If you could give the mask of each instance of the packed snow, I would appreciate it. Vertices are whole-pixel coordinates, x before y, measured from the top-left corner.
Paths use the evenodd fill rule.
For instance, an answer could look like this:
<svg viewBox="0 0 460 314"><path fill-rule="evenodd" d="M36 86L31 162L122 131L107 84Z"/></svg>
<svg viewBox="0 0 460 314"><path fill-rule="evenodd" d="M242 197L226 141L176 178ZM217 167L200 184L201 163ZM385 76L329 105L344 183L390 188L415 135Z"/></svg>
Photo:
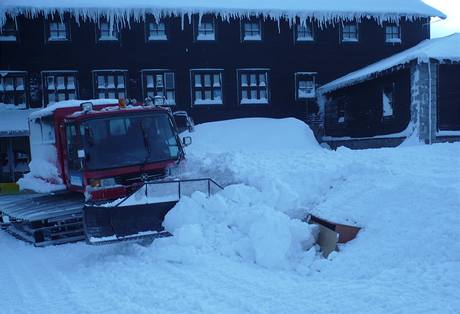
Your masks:
<svg viewBox="0 0 460 314"><path fill-rule="evenodd" d="M37 249L0 231L0 307L3 313L86 313L90 312L135 313L275 313L332 313L456 313L460 307L458 281L460 270L460 144L415 145L396 148L354 151L344 148L332 151L319 147L307 125L295 119L241 119L198 125L192 134L193 142L187 149L187 162L183 175L208 175L225 185L225 189L208 198L201 191L185 197L167 215L163 226L175 235L149 243L123 243L105 246L91 246L81 243ZM362 228L356 239L343 245L326 259L321 256L313 242L317 234L316 228L301 221L308 212L333 221L355 225Z"/></svg>
<svg viewBox="0 0 460 314"><path fill-rule="evenodd" d="M180 16L183 23L194 14L198 14L201 18L204 14L211 13L218 14L222 19L226 20L254 15L261 15L266 19L287 19L292 23L296 23L296 18L300 18L303 23L310 18L316 18L320 23L335 22L342 19L355 19L374 18L381 23L385 21L399 21L402 16L411 19L436 16L442 18L446 17L443 13L419 0L374 0L370 2L366 0L353 0L343 1L337 0L319 1L309 0L305 1L291 0L280 1L274 0L257 1L253 0L236 0L228 1L200 0L196 1L182 0L158 0L154 2L147 0L100 0L96 2L89 0L34 0L3 0L0 6L0 22L2 26L6 19L6 14L16 17L19 13L31 18L41 15L58 14L62 16L67 13L71 13L77 21L86 20L99 21L101 17L109 17L110 21L125 25L130 23L130 19L137 21L144 19L146 14L151 14L157 19L166 16Z"/></svg>
<svg viewBox="0 0 460 314"><path fill-rule="evenodd" d="M425 40L413 47L358 70L348 74L323 86L318 90L322 93L326 93L355 84L370 79L373 75L398 66L402 66L416 60L418 63L427 62L432 59L441 62L460 62L460 33L456 33L445 37Z"/></svg>

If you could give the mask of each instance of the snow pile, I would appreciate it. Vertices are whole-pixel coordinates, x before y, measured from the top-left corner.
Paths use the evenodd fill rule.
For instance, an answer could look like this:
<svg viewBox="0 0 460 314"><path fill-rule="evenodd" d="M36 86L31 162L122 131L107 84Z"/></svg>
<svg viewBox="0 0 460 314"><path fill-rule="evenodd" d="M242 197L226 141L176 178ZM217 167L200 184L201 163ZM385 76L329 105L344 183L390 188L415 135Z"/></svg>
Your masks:
<svg viewBox="0 0 460 314"><path fill-rule="evenodd" d="M406 0L402 2L398 0L354 0L342 1L338 0L318 1L310 0L306 1L288 0L281 2L274 0L259 1L255 0L238 0L226 1L202 0L198 1L182 0L157 0L153 2L149 0L117 0L100 0L96 2L89 0L36 0L32 2L28 0L3 0L0 6L0 24L4 25L6 14L16 17L20 14L33 18L42 15L58 14L62 17L67 13L73 15L77 21L86 20L97 22L103 17L108 17L108 20L124 26L129 25L132 20L137 21L144 20L146 14L151 14L157 19L166 16L180 16L183 24L187 19L190 23L193 14L198 14L201 18L204 14L213 13L228 21L233 18L244 18L253 15L261 16L265 19L272 19L277 20L286 19L295 24L297 17L304 23L307 19L314 18L321 24L340 21L344 19L348 20L355 19L359 20L372 17L380 23L387 21L398 21L403 17L410 19L423 18L435 16L445 18L444 14L419 0Z"/></svg>
<svg viewBox="0 0 460 314"><path fill-rule="evenodd" d="M322 93L326 93L370 79L373 74L379 73L397 66L402 66L416 59L418 63L427 62L431 59L437 60L440 62L445 62L460 61L460 33L456 33L445 37L425 40L414 47L401 52L358 70L322 86L319 90Z"/></svg>
<svg viewBox="0 0 460 314"><path fill-rule="evenodd" d="M39 147L35 146L33 159L29 164L30 172L24 175L24 177L18 180L17 183L20 187L21 190L30 190L39 193L47 193L55 191L63 190L66 188L63 182L58 168L57 153L54 145L40 145Z"/></svg>
<svg viewBox="0 0 460 314"><path fill-rule="evenodd" d="M49 115L53 113L57 109L61 108L65 108L80 107L81 103L90 102L95 106L100 105L111 105L118 104L118 99L91 99L89 100L70 100L62 101L51 104L46 107L31 114L30 117L31 119Z"/></svg>
<svg viewBox="0 0 460 314"><path fill-rule="evenodd" d="M196 192L190 197L183 197L176 207L167 214L164 223L165 228L175 236L160 242L159 246L167 246L169 251L173 245L218 253L241 261L254 262L265 267L290 269L298 267L299 263L312 263L316 250L313 246L317 232L316 228L296 219L292 219L285 214L274 209L270 203L265 200L264 193L254 188L243 185L233 185L226 188L221 192L208 198L202 192Z"/></svg>

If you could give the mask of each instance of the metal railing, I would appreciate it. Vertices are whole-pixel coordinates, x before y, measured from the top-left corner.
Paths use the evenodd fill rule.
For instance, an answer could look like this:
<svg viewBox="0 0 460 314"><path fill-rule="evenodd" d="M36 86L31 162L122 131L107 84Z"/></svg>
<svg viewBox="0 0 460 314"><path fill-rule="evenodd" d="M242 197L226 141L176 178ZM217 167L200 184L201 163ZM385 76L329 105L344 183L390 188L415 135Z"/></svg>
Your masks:
<svg viewBox="0 0 460 314"><path fill-rule="evenodd" d="M120 202L115 205L115 207L132 205L179 201L182 196L190 196L195 192L199 191L205 193L209 197L213 194L223 189L224 188L211 178L200 178L198 179L188 179L166 180L146 182L137 190L124 198Z"/></svg>

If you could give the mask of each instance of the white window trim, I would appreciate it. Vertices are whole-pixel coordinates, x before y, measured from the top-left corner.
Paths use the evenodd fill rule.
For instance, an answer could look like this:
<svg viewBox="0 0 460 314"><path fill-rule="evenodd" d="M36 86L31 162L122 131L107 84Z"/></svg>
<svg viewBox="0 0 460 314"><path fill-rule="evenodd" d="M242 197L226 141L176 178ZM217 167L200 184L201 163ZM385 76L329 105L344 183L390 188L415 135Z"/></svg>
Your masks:
<svg viewBox="0 0 460 314"><path fill-rule="evenodd" d="M174 103L167 103L166 105L170 106L174 106L177 104L176 99L177 94L176 92L177 88L176 81L176 73L174 70L170 69L143 69L140 71L141 79L141 84L143 100L147 98L147 94L146 96L145 92L147 88L144 84L144 74L147 73L153 73L157 74L162 73L164 77L165 72L170 72L174 74ZM166 87L165 86L165 91L167 91Z"/></svg>
<svg viewBox="0 0 460 314"><path fill-rule="evenodd" d="M297 43L301 43L299 44L306 43L310 43L315 41L315 30L313 24L314 23L310 21L307 25L311 26L312 36L313 37L307 38L298 39L298 28L304 25L300 24L302 23L295 24L294 28L293 26L293 30L294 42Z"/></svg>
<svg viewBox="0 0 460 314"><path fill-rule="evenodd" d="M239 106L254 105L270 105L271 101L270 82L270 68L238 68L237 70L236 68L237 84L237 97L239 105ZM267 101L260 101L259 99L253 100L248 98L245 102L241 97L242 93L241 88L241 72L249 72L250 75L252 71L253 72L266 72L266 83Z"/></svg>
<svg viewBox="0 0 460 314"><path fill-rule="evenodd" d="M0 42L17 42L18 40L18 29L17 22L14 20L11 21L14 23L14 35L6 35L1 31L3 31L3 27L5 27L7 22L8 22L8 19L5 20L5 25L0 27Z"/></svg>
<svg viewBox="0 0 460 314"><path fill-rule="evenodd" d="M158 21L160 22L155 21L157 20L151 19L145 22L146 42L163 42L168 41L168 27L166 21L162 20ZM165 25L165 31L164 35L158 36L160 35L152 36L150 33L150 24L152 23L157 23L157 24L162 23Z"/></svg>
<svg viewBox="0 0 460 314"><path fill-rule="evenodd" d="M44 98L48 96L48 89L45 88L45 78L50 75L67 74L74 74L75 79L74 83L75 89L75 99L79 99L79 89L78 74L78 70L46 70L40 72L41 79L42 95L42 105L43 107L49 105L49 102Z"/></svg>
<svg viewBox="0 0 460 314"><path fill-rule="evenodd" d="M107 23L109 26L109 31L110 29L110 22L108 21L98 21L100 22L96 24L96 41L97 43L102 42L102 43L109 42L120 42L121 34L121 30L117 28L117 27L114 22L113 28L116 32L117 36L115 37L112 36L104 37L101 38L101 24L103 23Z"/></svg>
<svg viewBox="0 0 460 314"><path fill-rule="evenodd" d="M127 99L128 93L128 83L129 79L128 74L128 70L124 69L103 69L99 70L92 70L91 73L92 78L93 94L93 99L100 99L98 98L97 89L97 82L96 78L98 72L122 72L124 76L124 91L125 97L123 98ZM114 77L116 75L120 75L121 73L114 73ZM115 88L116 91L119 88Z"/></svg>
<svg viewBox="0 0 460 314"><path fill-rule="evenodd" d="M250 19L252 18L246 19L240 19L240 41L243 42L258 42L262 41L263 36L262 23L261 19L257 17L253 17L252 19L256 19L256 20L259 24L260 35L258 36L253 37L255 38L246 39L245 36L244 24L247 22L254 22Z"/></svg>
<svg viewBox="0 0 460 314"><path fill-rule="evenodd" d="M193 32L194 40L197 41L202 41L206 42L207 41L209 42L216 41L217 35L217 25L216 20L213 15L211 21L211 22L213 26L213 31L212 36L205 36L199 33L199 26L204 22L208 22L208 19L204 19L204 21L203 22L203 17L201 22L195 18L193 21L194 25L193 26Z"/></svg>
<svg viewBox="0 0 460 314"><path fill-rule="evenodd" d="M401 26L400 24L392 23L386 23L388 24L384 25L384 29L385 43L394 44L401 44L402 42L402 31ZM387 33L386 28L388 27L392 27L397 25L399 33L397 38L389 38L389 40L386 36Z"/></svg>
<svg viewBox="0 0 460 314"><path fill-rule="evenodd" d="M223 88L224 84L223 79L224 81L223 73L224 75L224 69L220 68L195 68L189 70L190 76L190 91L191 107L210 106L224 106L224 92ZM195 99L194 90L195 92L194 76L198 72L202 73L205 72L209 72L209 74L216 74L216 73L220 74L221 83L220 86L221 93L221 97L220 101L212 100L208 101L202 100L197 103ZM211 90L213 87L211 85Z"/></svg>
<svg viewBox="0 0 460 314"><path fill-rule="evenodd" d="M353 22L348 21L340 24L340 28L339 37L340 42L345 43L356 43L360 41L359 30L360 29L359 24L357 21ZM356 26L356 38L344 38L343 33L344 35L344 26L348 24L348 25L353 24L357 25Z"/></svg>
<svg viewBox="0 0 460 314"><path fill-rule="evenodd" d="M316 82L316 77L318 73L316 72L296 72L294 73L295 85L295 97L296 101L301 101L311 99L315 99L317 95ZM298 87L299 89L298 82L298 76L303 76L303 75L307 76L311 76L313 77L314 89L314 95L309 97L300 97L298 94Z"/></svg>
<svg viewBox="0 0 460 314"><path fill-rule="evenodd" d="M22 77L24 86L23 87L25 102L24 106L16 105L12 104L19 109L24 109L28 108L29 95L28 84L28 72L26 71L16 71L0 70L0 77L5 77L9 75L10 74L14 77ZM10 104L5 104L1 106L0 107L1 109L4 105L8 105ZM14 88L13 91L15 90Z"/></svg>

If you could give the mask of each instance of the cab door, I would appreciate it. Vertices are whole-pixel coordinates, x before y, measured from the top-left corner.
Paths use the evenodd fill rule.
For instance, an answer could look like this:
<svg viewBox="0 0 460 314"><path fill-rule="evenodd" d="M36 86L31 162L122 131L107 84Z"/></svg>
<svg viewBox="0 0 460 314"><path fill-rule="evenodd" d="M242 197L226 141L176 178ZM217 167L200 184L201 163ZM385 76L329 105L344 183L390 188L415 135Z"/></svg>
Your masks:
<svg viewBox="0 0 460 314"><path fill-rule="evenodd" d="M81 142L80 134L78 125L74 123L69 123L65 125L66 141L66 157L64 162L68 176L69 184L71 188L78 190L83 190L84 185L83 182L83 168L84 152L82 147Z"/></svg>

